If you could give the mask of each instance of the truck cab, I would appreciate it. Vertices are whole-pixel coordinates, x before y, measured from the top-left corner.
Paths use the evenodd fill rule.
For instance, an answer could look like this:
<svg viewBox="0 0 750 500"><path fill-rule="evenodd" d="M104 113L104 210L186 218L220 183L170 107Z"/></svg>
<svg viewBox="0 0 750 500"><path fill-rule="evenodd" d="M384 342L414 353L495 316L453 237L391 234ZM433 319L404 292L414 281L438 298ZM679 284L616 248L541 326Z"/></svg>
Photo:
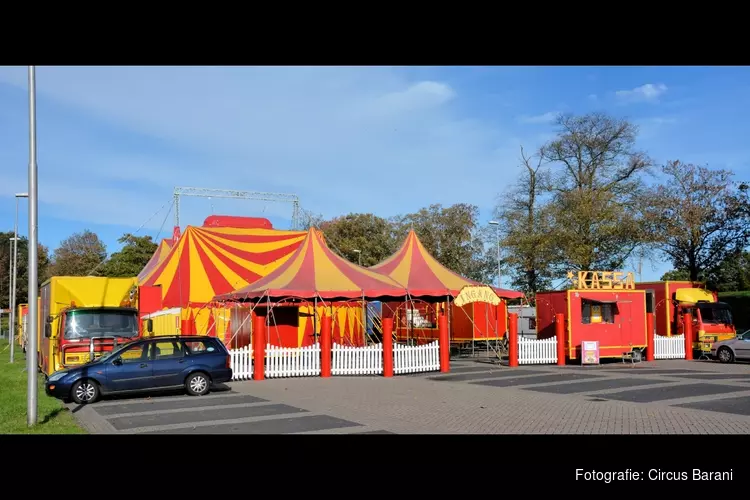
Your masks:
<svg viewBox="0 0 750 500"><path fill-rule="evenodd" d="M690 313L692 318L693 342L694 348L699 349L702 343L711 343L736 337L736 329L733 323L731 308L728 304L718 301L715 294L703 289L693 288L685 288L675 291L673 299L677 313L674 318L676 334L680 335L684 333L683 317L684 313Z"/></svg>
<svg viewBox="0 0 750 500"><path fill-rule="evenodd" d="M59 349L59 357L53 371L86 363L110 351L118 345L139 337L139 330L138 309L130 307L77 307L73 305L60 313L58 320L58 335L53 335L52 329L54 321L53 317L48 317L45 324L45 338L57 337Z"/></svg>

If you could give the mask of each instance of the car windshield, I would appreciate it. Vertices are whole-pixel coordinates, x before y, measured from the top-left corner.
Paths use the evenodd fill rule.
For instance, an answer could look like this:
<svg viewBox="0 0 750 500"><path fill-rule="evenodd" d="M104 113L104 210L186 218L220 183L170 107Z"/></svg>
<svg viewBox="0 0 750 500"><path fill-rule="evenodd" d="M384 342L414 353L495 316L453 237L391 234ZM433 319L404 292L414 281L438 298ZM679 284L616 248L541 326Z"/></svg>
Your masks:
<svg viewBox="0 0 750 500"><path fill-rule="evenodd" d="M114 336L126 338L132 338L138 335L137 315L134 311L120 310L73 310L66 316L64 332L64 339L68 340L79 339L88 339L94 337L109 337Z"/></svg>
<svg viewBox="0 0 750 500"><path fill-rule="evenodd" d="M719 323L732 324L732 315L729 307L725 306L710 305L712 306L700 306L700 311L701 317L704 323Z"/></svg>

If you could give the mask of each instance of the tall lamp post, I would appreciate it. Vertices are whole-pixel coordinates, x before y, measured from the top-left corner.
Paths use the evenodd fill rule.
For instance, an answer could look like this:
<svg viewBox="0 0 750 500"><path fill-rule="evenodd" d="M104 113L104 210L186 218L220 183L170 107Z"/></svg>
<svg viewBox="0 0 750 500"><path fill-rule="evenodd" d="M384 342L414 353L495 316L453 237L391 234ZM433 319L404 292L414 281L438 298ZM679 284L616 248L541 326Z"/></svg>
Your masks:
<svg viewBox="0 0 750 500"><path fill-rule="evenodd" d="M14 363L14 350L16 327L16 298L17 276L17 257L18 235L18 222L19 198L28 198L28 193L16 193L16 212L14 229L13 260L12 285L11 288L12 294L10 302L10 324L12 334L10 346L10 363Z"/></svg>
<svg viewBox="0 0 750 500"><path fill-rule="evenodd" d="M9 296L8 335L10 350L10 361L12 364L14 359L13 324L13 271L13 260L12 258L14 246L17 238L13 237L9 239Z"/></svg>
<svg viewBox="0 0 750 500"><path fill-rule="evenodd" d="M11 304L12 296L12 256L13 242L14 238L9 238L9 272L8 276L9 284L9 294L8 299L9 309L8 313L9 341L11 338L10 332L12 327L11 324L11 314L12 308ZM12 345L12 342L9 343Z"/></svg>
<svg viewBox="0 0 750 500"><path fill-rule="evenodd" d="M361 254L361 250L357 249L353 249L353 253L354 252L358 254L358 265L360 266L362 265Z"/></svg>
<svg viewBox="0 0 750 500"><path fill-rule="evenodd" d="M35 66L29 66L28 71L29 95L29 155L28 180L28 329L31 333L28 337L28 343L26 360L27 366L27 425L31 427L37 424L37 373L38 369L37 362L38 300L38 271L37 267L38 249L37 242L38 217L37 154L36 133Z"/></svg>
<svg viewBox="0 0 750 500"><path fill-rule="evenodd" d="M497 287L500 288L502 287L501 280L501 260L500 237L500 225L498 221L492 220L488 222L489 224L497 227L497 237L496 235L497 243L497 269L498 273L497 280L498 282Z"/></svg>

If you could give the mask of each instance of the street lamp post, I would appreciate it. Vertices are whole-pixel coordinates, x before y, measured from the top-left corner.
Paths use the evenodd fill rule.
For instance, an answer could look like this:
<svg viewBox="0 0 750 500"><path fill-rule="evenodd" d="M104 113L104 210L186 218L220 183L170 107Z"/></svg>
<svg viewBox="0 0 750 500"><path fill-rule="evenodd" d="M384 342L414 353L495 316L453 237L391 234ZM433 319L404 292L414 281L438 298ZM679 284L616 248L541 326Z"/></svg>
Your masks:
<svg viewBox="0 0 750 500"><path fill-rule="evenodd" d="M38 248L37 244L38 236L38 204L36 124L36 103L35 66L29 66L28 71L29 95L29 155L28 178L28 321L28 329L31 333L28 337L28 343L26 360L27 366L27 425L31 427L37 424L38 396L37 375L38 370L37 361L38 348L37 343L38 319Z"/></svg>
<svg viewBox="0 0 750 500"><path fill-rule="evenodd" d="M11 327L10 318L11 318L10 314L12 309L10 303L11 303L12 291L11 292L12 286L12 250L13 238L9 238L9 272L8 276L9 282L9 288L8 292L9 292L8 300L9 308L8 314L9 314L8 318L9 333ZM9 341L10 339L10 332L9 334Z"/></svg>
<svg viewBox="0 0 750 500"><path fill-rule="evenodd" d="M13 261L12 257L15 244L17 237L13 237L9 239L9 308L8 335L10 350L10 362L13 363L14 361L13 323L13 288L14 284L13 275Z"/></svg>
<svg viewBox="0 0 750 500"><path fill-rule="evenodd" d="M11 287L12 293L10 304L10 324L12 335L12 340L10 344L10 363L14 363L14 349L16 326L16 298L17 276L17 257L18 235L18 222L19 198L28 198L28 193L16 193L16 213L14 229L13 260L12 285Z"/></svg>
<svg viewBox="0 0 750 500"><path fill-rule="evenodd" d="M361 254L361 250L357 249L355 249L352 251L358 254L358 265L360 266L362 265Z"/></svg>
<svg viewBox="0 0 750 500"><path fill-rule="evenodd" d="M497 278L498 284L497 283L498 288L502 288L501 279L501 260L500 237L500 225L498 221L492 220L488 223L497 227L497 268L498 274Z"/></svg>

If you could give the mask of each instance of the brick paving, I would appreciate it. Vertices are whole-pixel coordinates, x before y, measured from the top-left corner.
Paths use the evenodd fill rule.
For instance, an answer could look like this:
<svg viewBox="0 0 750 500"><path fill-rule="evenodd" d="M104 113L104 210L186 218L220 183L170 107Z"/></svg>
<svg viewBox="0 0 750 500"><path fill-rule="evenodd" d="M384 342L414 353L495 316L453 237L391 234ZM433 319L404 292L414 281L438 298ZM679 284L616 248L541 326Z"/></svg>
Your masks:
<svg viewBox="0 0 750 500"><path fill-rule="evenodd" d="M228 388L197 399L185 395L103 401L73 411L85 427L94 433L364 433L593 434L744 434L750 432L750 365L678 360L631 364L612 363L595 367L537 365L512 368L467 360L452 361L451 374L428 373L393 377L333 377L326 379L313 377L227 383Z"/></svg>

